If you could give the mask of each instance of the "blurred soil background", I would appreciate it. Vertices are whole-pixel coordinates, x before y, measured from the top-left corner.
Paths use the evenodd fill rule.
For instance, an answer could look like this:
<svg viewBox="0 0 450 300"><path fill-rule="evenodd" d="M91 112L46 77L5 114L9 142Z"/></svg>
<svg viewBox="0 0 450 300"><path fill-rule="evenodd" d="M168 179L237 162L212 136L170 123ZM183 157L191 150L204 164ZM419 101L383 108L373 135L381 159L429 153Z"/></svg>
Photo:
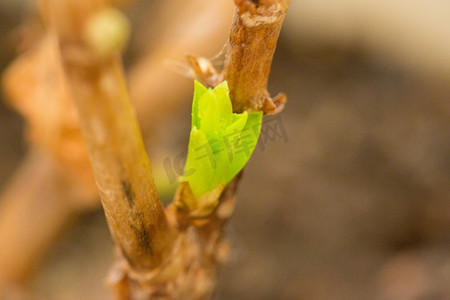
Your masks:
<svg viewBox="0 0 450 300"><path fill-rule="evenodd" d="M446 1L374 1L332 1L294 0L280 38L270 77L269 91L274 95L281 90L289 96L285 111L266 122L264 138L247 167L238 195L237 207L228 231L231 249L230 261L220 269L216 299L450 299L450 3ZM98 209L70 225L54 246L29 286L38 299L109 299L109 292L103 283L112 259L112 244L103 213ZM2 101L0 105L0 183L3 187L25 154L22 118ZM15 56L12 31L22 22L26 12L23 1L2 1L0 5L0 69L4 69ZM172 154L186 150L189 127L189 106L192 96L188 93L177 117L167 134ZM128 11L136 26L143 17L141 7L157 9L157 5L147 0ZM139 51L139 41L132 40L125 61L131 63ZM154 169L163 169L162 160L153 161ZM150 156L164 157L165 153L154 154L150 148ZM153 31L162 29L155 24Z"/></svg>

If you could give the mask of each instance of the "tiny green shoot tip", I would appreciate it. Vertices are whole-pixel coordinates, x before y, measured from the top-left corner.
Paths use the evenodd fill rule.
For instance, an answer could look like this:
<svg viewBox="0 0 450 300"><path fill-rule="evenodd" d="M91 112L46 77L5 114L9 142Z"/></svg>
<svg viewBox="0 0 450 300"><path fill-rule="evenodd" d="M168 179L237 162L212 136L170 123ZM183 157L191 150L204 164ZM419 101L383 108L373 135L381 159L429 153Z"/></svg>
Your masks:
<svg viewBox="0 0 450 300"><path fill-rule="evenodd" d="M198 198L222 184L226 185L242 170L254 150L260 133L263 113L255 112L233 113L228 87L226 80L213 89L207 88L195 80L194 95L192 107L192 125L184 174L181 180L187 181L195 197Z"/></svg>

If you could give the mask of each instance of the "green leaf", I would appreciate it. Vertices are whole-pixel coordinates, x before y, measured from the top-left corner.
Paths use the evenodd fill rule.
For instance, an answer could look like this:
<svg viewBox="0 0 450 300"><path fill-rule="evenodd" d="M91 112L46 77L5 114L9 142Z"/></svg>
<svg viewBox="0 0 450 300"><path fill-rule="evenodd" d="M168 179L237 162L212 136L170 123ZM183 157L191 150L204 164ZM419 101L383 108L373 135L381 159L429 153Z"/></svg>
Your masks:
<svg viewBox="0 0 450 300"><path fill-rule="evenodd" d="M197 81L195 79L194 84L194 95L192 109L192 127L196 126L199 127L198 112L198 102L201 97L206 91L207 93L207 88L202 85Z"/></svg>
<svg viewBox="0 0 450 300"><path fill-rule="evenodd" d="M196 199L220 185L226 185L240 172L247 162L255 148L260 132L262 120L262 112L244 113L239 114L233 113L227 83L223 82L214 89L208 89L195 80L195 86L192 110L192 126L184 175L181 179L187 181Z"/></svg>

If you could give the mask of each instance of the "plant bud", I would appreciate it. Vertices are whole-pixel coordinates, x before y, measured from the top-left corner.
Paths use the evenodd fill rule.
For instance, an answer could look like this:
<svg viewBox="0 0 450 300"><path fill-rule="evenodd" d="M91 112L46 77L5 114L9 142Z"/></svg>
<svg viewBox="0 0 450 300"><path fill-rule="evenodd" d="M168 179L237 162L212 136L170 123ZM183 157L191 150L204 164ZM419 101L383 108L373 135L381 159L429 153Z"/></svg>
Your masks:
<svg viewBox="0 0 450 300"><path fill-rule="evenodd" d="M124 48L130 36L130 25L125 15L119 10L112 8L107 8L92 16L85 26L83 37L86 44L97 54L102 57L107 57Z"/></svg>

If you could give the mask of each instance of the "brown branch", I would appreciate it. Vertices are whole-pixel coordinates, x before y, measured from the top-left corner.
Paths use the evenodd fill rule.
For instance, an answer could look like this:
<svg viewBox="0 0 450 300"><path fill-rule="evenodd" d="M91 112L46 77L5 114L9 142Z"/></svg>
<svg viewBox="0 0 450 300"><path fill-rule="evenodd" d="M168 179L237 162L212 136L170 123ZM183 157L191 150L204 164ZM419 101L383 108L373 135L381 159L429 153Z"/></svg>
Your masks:
<svg viewBox="0 0 450 300"><path fill-rule="evenodd" d="M233 107L236 112L242 112L246 110L255 111L263 110L267 113L271 112L275 112L277 104L284 104L285 100L281 94L273 104L267 91L267 85L271 64L281 28L285 15L291 0L272 0L260 1L236 0L236 8L227 51L223 73L224 80L227 80L230 90L230 96L233 102Z"/></svg>
<svg viewBox="0 0 450 300"><path fill-rule="evenodd" d="M112 235L130 264L136 271L152 269L158 266L171 251L174 237L174 232L168 222L158 197L152 175L150 162L146 154L135 116L130 104L122 72L118 50L109 52L95 47L105 45L93 43L85 35L89 22L108 9L106 1L48 0L44 9L51 12L52 25L57 34L63 64L71 94L78 110L80 122L102 202Z"/></svg>
<svg viewBox="0 0 450 300"><path fill-rule="evenodd" d="M176 247L171 262L152 273L142 273L137 276L129 277L126 264L119 264L112 274L117 293L121 295L132 295L139 299L151 299L155 298L172 299L207 299L212 295L216 281L216 269L223 260L227 252L227 246L223 239L223 229L233 211L236 191L241 174L237 175L221 194L217 195L215 190L201 197L219 197L218 205L214 209L208 208L209 214L198 215L190 211L191 206L185 205L195 201L188 185L183 183L179 186L173 203L167 210L167 214L176 220L179 233ZM268 99L266 88L268 71L259 76L259 86L253 89L250 88L252 82L250 78L262 63L269 69L284 15L287 9L288 3L284 3L282 16L277 16L277 22L258 24L251 28L250 34L259 37L259 43L265 34L275 36L272 47L262 47L257 43L251 43L249 49L240 53L240 48L229 46L227 58L237 54L241 59L227 59L225 63L225 79L236 78L231 88L230 95L245 95L249 97L232 98L233 103L245 109L265 109L263 106L255 108L248 105L262 94ZM239 10L244 10L240 13L247 15L250 21L259 20L261 11L272 11L272 7L268 8L261 4L258 9L250 10L255 6L238 7L236 17L240 17ZM248 23L234 21L232 32L233 37L233 32L246 31ZM206 78L213 73L196 74L210 83L218 83L218 78ZM191 57L190 65L194 67L196 72L202 71L201 64ZM236 63L243 68L229 66ZM215 201L203 201L209 204ZM203 209L195 205L194 209ZM254 53L261 55L253 57ZM131 290L138 285L138 289ZM121 257L119 252L119 263Z"/></svg>
<svg viewBox="0 0 450 300"><path fill-rule="evenodd" d="M190 205L185 205L195 201L188 185L182 183L179 187L173 204L168 209L168 214L175 215L180 233L181 246L175 255L180 261L176 276L171 273L173 278L155 284L155 276L148 280L144 299L152 299L152 296L163 295L167 299L206 299L210 297L213 291L215 284L216 269L226 256L227 246L223 239L223 228L233 212L236 192L241 175L240 173L228 185L219 197L218 204L209 215L198 215L190 211ZM257 5L253 2L238 3L232 28L223 77L233 82L230 86L230 95L236 110L263 110L267 112L276 111L276 105L270 99L266 90L267 79L275 47L283 19L289 3L264 1ZM250 42L246 47L242 47L235 42L240 39ZM197 67L196 71L202 70L193 58L190 58L192 66ZM216 190L201 197L217 197ZM217 78L206 78L206 82L215 83L219 82ZM206 77L210 73L200 74L202 79ZM270 102L272 107L267 106L264 102ZM261 101L260 105L255 105L256 100ZM145 278L141 278L140 282L145 282ZM192 206L197 210L202 207ZM261 73L261 65L265 71ZM209 204L214 201L204 201ZM240 18L246 18L245 22Z"/></svg>
<svg viewBox="0 0 450 300"><path fill-rule="evenodd" d="M275 101L271 100L266 89L270 67L283 20L289 5L290 1L235 1L237 6L231 31L222 78L227 79L230 89L230 95L235 111L241 112L245 110L263 110L267 113L271 113L281 109L285 100L283 95L277 97ZM185 233L185 241L196 240L196 245L191 245L186 241L190 248L197 249L191 257L190 267L181 269L179 277L190 279L185 284L177 283L181 285L175 290L183 290L183 286L190 285L190 294L179 295L175 293L169 294L168 299L205 299L211 295L215 284L216 269L223 260L227 252L227 246L223 239L223 229L233 212L237 188L242 174L242 172L229 183L220 196L217 207L208 216L196 217L189 209L189 205L182 205L194 201L188 185L182 183L178 189L174 203L168 210L177 216L179 230ZM217 78L210 78L207 82L219 83ZM192 67L198 64L190 57ZM214 191L209 194L201 197L209 197L214 196ZM204 286L203 291L198 287ZM207 68L205 74L209 73ZM202 69L197 67L197 71Z"/></svg>
<svg viewBox="0 0 450 300"><path fill-rule="evenodd" d="M41 257L46 251L47 246L52 242L71 218L77 215L76 202L80 196L79 192L71 188L71 178L66 177L57 163L48 160L47 156L37 151L31 151L15 175L8 184L8 188L1 194L0 217L0 283L14 283L23 282L35 268Z"/></svg>
<svg viewBox="0 0 450 300"><path fill-rule="evenodd" d="M219 77L228 81L230 92L230 97L233 104L234 111L240 112L245 111L263 111L267 113L272 113L282 109L285 99L285 95L279 95L272 101L267 90L267 85L272 59L285 15L291 0L267 0L263 1L235 0L236 7L226 55L224 68ZM178 205L179 219L189 217L190 213L183 204L194 200L188 199L182 199L191 197L189 190L185 185L181 185L178 190L174 205ZM240 176L236 176L232 183L232 190L228 186L222 194L219 207L233 198ZM200 63L201 58L189 57L190 63L196 72L201 72ZM214 77L206 78L207 82L218 84L221 81ZM199 74L199 77L206 77L210 73L209 69L205 69L204 74ZM180 212L182 206L184 211Z"/></svg>

